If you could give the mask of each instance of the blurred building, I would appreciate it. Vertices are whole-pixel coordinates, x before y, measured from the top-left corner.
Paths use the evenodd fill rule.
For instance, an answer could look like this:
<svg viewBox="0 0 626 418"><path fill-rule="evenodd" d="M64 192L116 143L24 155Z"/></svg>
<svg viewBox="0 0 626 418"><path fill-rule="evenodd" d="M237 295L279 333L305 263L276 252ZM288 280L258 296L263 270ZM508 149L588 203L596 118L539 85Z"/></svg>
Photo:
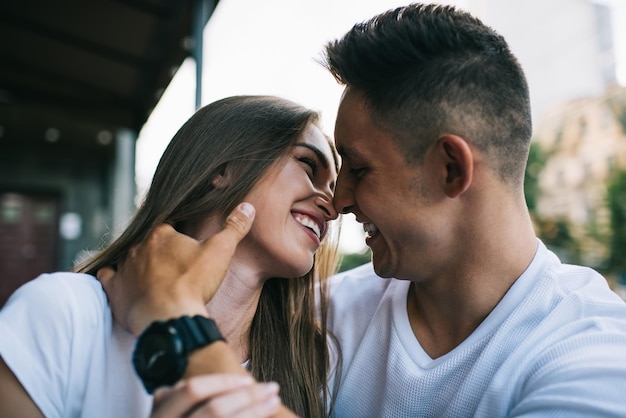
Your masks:
<svg viewBox="0 0 626 418"><path fill-rule="evenodd" d="M601 96L572 100L552 109L549 118L545 118L535 129L535 139L548 159L539 176L539 194L537 208L538 214L544 219L566 221L569 226L569 234L580 244L582 263L597 267L607 256L606 238L612 233L609 229L610 215L606 207L607 182L616 170L626 170L626 127L621 119L626 111L626 88L613 87Z"/></svg>
<svg viewBox="0 0 626 418"><path fill-rule="evenodd" d="M505 37L513 52L518 58L526 74L529 83L534 122L539 122L551 108L573 99L598 96L604 93L606 88L617 83L615 67L615 57L610 6L591 0L468 0L468 10L475 14Z"/></svg>

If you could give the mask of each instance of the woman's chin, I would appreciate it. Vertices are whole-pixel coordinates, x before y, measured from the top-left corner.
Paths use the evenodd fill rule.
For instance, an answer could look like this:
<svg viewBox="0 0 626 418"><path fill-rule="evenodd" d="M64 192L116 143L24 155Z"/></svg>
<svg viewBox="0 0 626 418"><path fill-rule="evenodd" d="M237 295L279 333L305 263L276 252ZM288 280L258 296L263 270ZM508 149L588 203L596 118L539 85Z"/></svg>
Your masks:
<svg viewBox="0 0 626 418"><path fill-rule="evenodd" d="M305 275L313 268L313 261L309 262L311 263L303 263L296 265L293 266L292 272L293 273L286 276L285 277L295 278L304 276Z"/></svg>

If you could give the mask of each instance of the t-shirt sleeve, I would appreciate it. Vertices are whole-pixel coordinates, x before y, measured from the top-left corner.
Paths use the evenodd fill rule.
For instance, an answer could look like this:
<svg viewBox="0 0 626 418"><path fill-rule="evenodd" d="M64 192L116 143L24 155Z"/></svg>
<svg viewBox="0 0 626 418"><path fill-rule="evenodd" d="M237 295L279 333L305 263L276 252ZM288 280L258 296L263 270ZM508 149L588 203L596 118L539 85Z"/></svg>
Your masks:
<svg viewBox="0 0 626 418"><path fill-rule="evenodd" d="M69 392L86 387L72 380L81 375L76 369L87 365L89 360L89 331L97 328L99 307L107 301L98 292L99 284L92 276L70 273L44 274L19 288L10 298L0 312L0 355L19 380L30 396L46 417L62 417L67 404L77 395ZM88 373L81 373L86 377Z"/></svg>

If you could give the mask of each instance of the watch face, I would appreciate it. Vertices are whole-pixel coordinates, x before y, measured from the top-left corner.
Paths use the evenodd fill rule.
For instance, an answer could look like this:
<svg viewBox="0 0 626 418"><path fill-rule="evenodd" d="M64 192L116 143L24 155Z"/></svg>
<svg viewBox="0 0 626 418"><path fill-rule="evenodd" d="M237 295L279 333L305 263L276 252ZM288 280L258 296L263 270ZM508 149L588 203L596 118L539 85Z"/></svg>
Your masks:
<svg viewBox="0 0 626 418"><path fill-rule="evenodd" d="M147 391L151 393L160 386L172 385L182 378L187 366L187 357L190 352L219 340L224 340L215 323L212 319L204 317L198 315L194 317L185 316L175 319L154 322L140 335L136 342L132 362Z"/></svg>
<svg viewBox="0 0 626 418"><path fill-rule="evenodd" d="M165 384L172 384L180 379L186 365L186 356L182 355L183 351L183 345L180 337L174 328L163 323L154 324L143 334L137 342L133 356L133 363L137 372L147 386L152 382L158 386Z"/></svg>

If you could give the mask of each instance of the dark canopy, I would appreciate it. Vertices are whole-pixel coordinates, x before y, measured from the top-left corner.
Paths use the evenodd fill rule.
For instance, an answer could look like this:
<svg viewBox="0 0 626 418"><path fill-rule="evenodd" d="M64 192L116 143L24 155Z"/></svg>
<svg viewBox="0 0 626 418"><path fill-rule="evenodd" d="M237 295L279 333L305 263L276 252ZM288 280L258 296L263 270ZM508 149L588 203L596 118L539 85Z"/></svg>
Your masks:
<svg viewBox="0 0 626 418"><path fill-rule="evenodd" d="M6 146L41 141L45 135L60 136L64 143L87 147L95 146L97 139L106 140L109 132L114 132L121 127L139 131L183 60L191 54L193 21L198 0L14 0L0 2L0 37L2 45L0 49L0 145ZM212 10L217 1L205 0L210 2Z"/></svg>

